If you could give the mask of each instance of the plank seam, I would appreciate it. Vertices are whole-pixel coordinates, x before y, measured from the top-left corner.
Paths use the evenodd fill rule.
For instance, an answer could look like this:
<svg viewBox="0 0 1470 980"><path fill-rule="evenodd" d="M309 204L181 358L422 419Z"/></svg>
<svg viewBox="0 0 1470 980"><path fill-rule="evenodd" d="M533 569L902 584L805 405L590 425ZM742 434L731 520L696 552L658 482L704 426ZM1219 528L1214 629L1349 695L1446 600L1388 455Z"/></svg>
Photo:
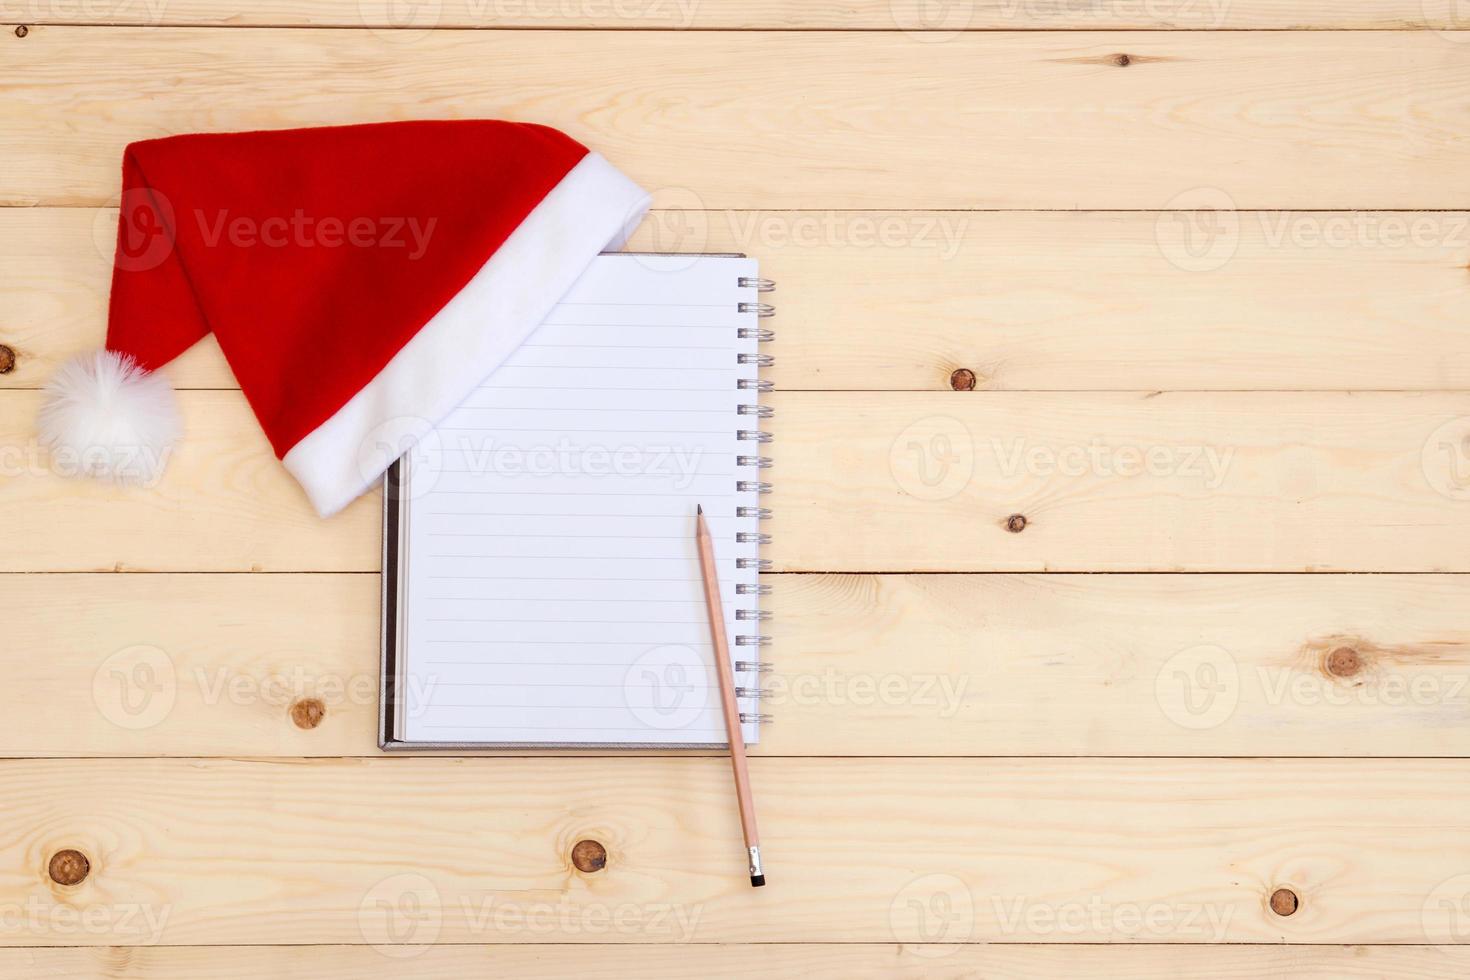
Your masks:
<svg viewBox="0 0 1470 980"><path fill-rule="evenodd" d="M971 34L1135 34L1139 33L1178 34L1285 34L1354 33L1407 34L1428 33L1470 33L1470 28L1438 27L1426 24L1405 24L1397 27L1311 26L1244 28L1179 27L1150 25L1123 27L1029 27L1025 26L910 29L896 27L691 27L566 25L445 25L398 28L383 23L265 24L238 24L191 22L154 24L119 22L107 23L60 20L30 20L0 23L4 27L57 27L103 30L313 30L364 31L395 30L446 33L450 32L521 33L529 32L685 34L738 34L742 33L799 34L817 33L891 35L930 34L938 35Z"/></svg>

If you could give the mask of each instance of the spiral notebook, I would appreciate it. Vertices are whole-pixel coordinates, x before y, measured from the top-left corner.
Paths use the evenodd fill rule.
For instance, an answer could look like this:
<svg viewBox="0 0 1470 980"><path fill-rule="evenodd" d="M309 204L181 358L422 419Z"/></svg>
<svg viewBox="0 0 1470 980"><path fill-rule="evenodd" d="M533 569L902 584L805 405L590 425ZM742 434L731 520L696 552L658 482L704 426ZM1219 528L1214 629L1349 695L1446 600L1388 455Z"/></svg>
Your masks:
<svg viewBox="0 0 1470 980"><path fill-rule="evenodd" d="M388 471L385 507L382 748L722 746L727 743L694 537L695 506L702 504L713 533L745 741L759 741L762 646L761 521L768 519L764 418L761 344L772 337L760 322L771 313L755 261L741 256L611 254L601 255L521 348L432 433Z"/></svg>

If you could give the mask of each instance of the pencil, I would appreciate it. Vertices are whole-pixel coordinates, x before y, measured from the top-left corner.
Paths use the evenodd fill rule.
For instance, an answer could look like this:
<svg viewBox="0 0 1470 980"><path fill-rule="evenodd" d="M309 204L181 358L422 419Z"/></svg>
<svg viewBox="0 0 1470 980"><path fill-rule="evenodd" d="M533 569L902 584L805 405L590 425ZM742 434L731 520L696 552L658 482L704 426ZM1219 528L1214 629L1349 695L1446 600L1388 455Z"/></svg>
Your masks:
<svg viewBox="0 0 1470 980"><path fill-rule="evenodd" d="M765 885L758 834L732 666L725 629L723 608L711 536L700 505L697 509L696 537L715 662L715 670L718 676L743 835L747 851L751 884L756 887Z"/></svg>

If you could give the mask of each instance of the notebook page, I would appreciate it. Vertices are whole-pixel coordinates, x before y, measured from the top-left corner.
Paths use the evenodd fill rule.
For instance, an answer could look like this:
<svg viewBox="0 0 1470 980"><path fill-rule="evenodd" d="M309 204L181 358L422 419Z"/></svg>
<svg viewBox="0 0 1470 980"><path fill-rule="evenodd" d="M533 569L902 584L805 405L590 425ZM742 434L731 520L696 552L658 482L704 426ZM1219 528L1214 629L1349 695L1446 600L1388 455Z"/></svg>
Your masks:
<svg viewBox="0 0 1470 980"><path fill-rule="evenodd" d="M740 352L756 353L757 341L739 334L758 322L738 304L758 301L755 289L738 287L739 278L757 275L755 261L728 257L602 255L524 345L451 415L406 469L401 738L408 741L510 744L711 745L727 742L693 535L696 504L702 504L713 534L732 660L757 661L759 649L735 644L736 635L759 633L758 623L737 618L737 611L757 608L756 596L737 594L737 585L755 586L759 573L736 562L758 557L757 544L737 542L737 532L758 532L757 518L737 516L737 507L759 507L758 494L737 491L737 480L760 480L761 470L737 464L737 455L757 456L758 444L737 439L737 430L760 427L737 408L757 402L757 392L737 388L738 379L756 377L756 367L737 363ZM737 684L754 689L758 677L737 672ZM744 725L746 742L757 741L758 726ZM758 712L756 701L740 699L742 712Z"/></svg>

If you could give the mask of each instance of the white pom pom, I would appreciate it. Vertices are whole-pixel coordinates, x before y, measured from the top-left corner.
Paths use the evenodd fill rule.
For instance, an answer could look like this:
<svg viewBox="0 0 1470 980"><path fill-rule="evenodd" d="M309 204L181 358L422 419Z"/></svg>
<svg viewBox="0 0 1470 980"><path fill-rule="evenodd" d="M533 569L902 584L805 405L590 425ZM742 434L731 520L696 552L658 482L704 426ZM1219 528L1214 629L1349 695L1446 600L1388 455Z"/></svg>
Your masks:
<svg viewBox="0 0 1470 980"><path fill-rule="evenodd" d="M127 483L150 483L160 475L181 428L173 391L165 379L138 366L130 357L106 349L75 356L61 367L45 386L38 424L40 441L50 452L52 470L67 475L85 475Z"/></svg>

